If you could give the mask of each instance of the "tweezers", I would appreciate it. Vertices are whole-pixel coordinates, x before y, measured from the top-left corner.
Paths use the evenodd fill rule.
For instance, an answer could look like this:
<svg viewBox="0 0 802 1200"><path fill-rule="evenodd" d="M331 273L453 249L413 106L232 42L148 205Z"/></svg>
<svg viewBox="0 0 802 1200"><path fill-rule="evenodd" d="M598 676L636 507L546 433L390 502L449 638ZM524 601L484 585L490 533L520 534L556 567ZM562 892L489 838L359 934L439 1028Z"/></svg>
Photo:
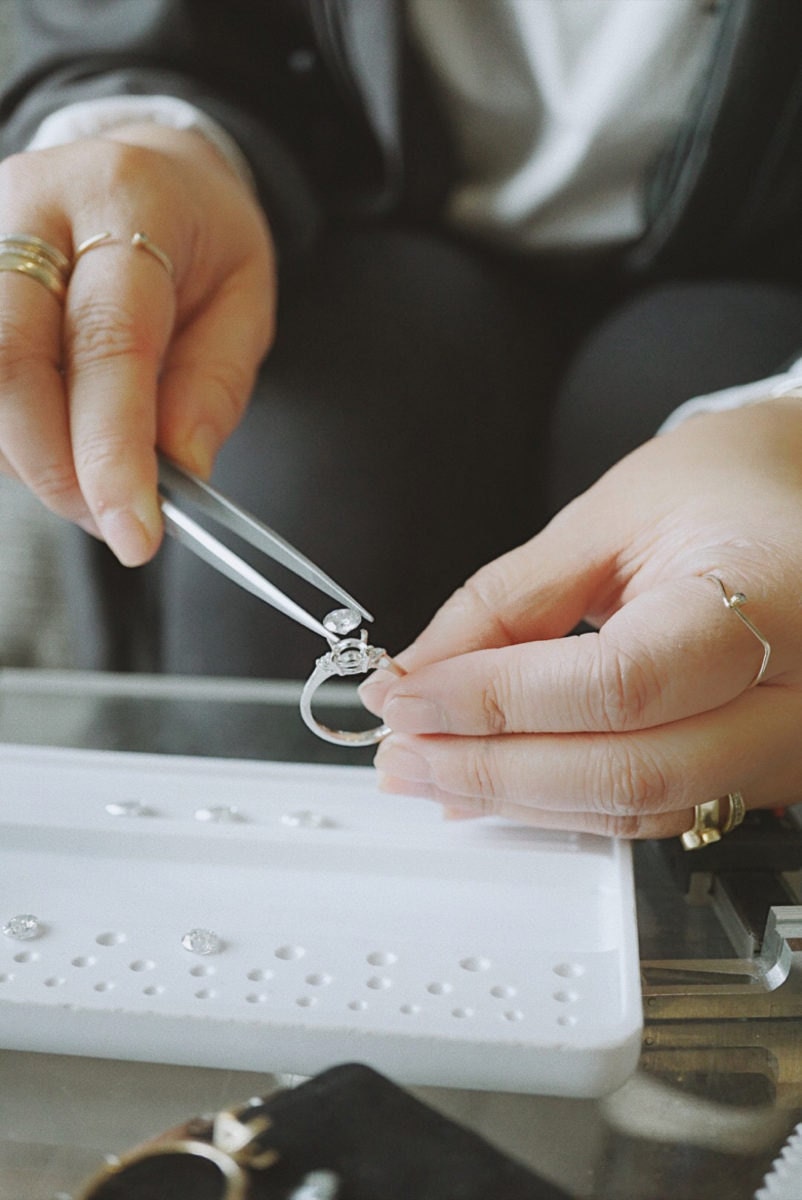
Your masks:
<svg viewBox="0 0 802 1200"><path fill-rule="evenodd" d="M195 507L199 514L210 519L342 604L359 612L368 622L374 619L365 608L315 564L274 531L195 475L160 455L158 469L160 501L166 532L227 578L274 607L287 616L331 642L332 635L322 622L307 612L183 510L182 503L187 502Z"/></svg>

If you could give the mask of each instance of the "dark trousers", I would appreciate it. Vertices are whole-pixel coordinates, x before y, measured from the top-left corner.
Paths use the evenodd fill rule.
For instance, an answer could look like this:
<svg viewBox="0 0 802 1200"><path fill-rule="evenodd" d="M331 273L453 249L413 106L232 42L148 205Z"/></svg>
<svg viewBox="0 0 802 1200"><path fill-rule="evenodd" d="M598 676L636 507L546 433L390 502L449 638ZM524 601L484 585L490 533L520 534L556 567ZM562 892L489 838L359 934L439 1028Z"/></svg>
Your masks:
<svg viewBox="0 0 802 1200"><path fill-rule="evenodd" d="M394 230L340 235L280 299L280 330L246 418L221 455L213 482L310 556L376 615L371 639L397 652L415 635L442 601L478 566L532 536L553 512L654 432L669 413L688 397L775 373L802 347L802 291L754 282L676 282L622 293L580 281L553 283L487 254L431 236ZM76 531L68 538L68 577L79 667L301 679L325 647L316 637L222 578L180 546L166 542L154 563L134 571L122 569L103 547ZM262 560L256 565L318 617L337 605Z"/></svg>

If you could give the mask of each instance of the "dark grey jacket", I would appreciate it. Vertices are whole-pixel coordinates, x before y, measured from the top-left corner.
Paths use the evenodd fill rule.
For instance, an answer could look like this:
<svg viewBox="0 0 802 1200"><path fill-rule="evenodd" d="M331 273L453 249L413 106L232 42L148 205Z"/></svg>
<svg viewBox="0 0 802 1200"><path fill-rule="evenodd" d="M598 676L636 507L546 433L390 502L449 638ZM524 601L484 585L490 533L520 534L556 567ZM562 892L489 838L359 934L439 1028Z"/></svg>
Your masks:
<svg viewBox="0 0 802 1200"><path fill-rule="evenodd" d="M42 118L55 108L79 99L122 93L167 93L188 99L227 126L249 158L285 262L308 249L325 220L400 219L434 221L458 165L404 32L401 0L18 0L20 37L17 72L0 100L4 153L23 147ZM620 261L623 270L680 275L722 274L802 281L802 4L797 0L718 0L716 51L679 136L656 163L648 198L648 229L639 244Z"/></svg>

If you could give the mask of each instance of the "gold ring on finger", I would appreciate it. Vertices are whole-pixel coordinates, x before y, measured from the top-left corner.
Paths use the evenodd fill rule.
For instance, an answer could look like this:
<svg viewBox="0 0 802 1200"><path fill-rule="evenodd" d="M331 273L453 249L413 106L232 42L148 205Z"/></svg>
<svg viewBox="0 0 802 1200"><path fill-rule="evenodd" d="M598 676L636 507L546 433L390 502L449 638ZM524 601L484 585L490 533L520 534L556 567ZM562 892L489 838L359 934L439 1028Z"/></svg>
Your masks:
<svg viewBox="0 0 802 1200"><path fill-rule="evenodd" d="M741 791L733 791L726 796L701 803L694 807L694 822L691 828L680 836L684 850L696 850L720 841L723 835L730 832L743 822L747 810ZM728 806L726 815L722 815L722 806L725 802Z"/></svg>
<svg viewBox="0 0 802 1200"><path fill-rule="evenodd" d="M0 271L8 271L23 274L41 284L59 300L64 299L71 269L69 260L59 249L36 235L21 233L0 234Z"/></svg>
<svg viewBox="0 0 802 1200"><path fill-rule="evenodd" d="M721 827L721 831L722 835L728 833L742 823L745 817L746 811L745 803L742 795L740 791L734 791L727 795L726 800L729 805L729 811Z"/></svg>
<svg viewBox="0 0 802 1200"><path fill-rule="evenodd" d="M132 235L127 244L133 248L143 250L156 260L164 269L170 278L174 278L174 267L172 261L165 251L154 242L143 231L137 231ZM80 258L93 249L107 246L125 244L124 240L115 236L109 231L104 231L85 240L76 249L74 259L76 263Z"/></svg>

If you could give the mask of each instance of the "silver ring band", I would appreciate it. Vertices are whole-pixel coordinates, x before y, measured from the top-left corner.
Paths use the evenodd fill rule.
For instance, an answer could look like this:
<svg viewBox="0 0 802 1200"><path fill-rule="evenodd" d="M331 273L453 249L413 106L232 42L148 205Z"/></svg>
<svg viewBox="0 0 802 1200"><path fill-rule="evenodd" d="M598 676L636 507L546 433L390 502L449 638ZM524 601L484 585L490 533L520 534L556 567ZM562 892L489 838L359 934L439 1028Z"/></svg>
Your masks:
<svg viewBox="0 0 802 1200"><path fill-rule="evenodd" d="M363 674L376 669L388 669L401 677L406 672L381 648L369 646L364 630L360 638L345 638L335 642L328 653L319 658L303 689L300 701L300 713L307 727L321 739L334 744L344 744L357 747L375 745L391 732L389 727L383 724L365 731L346 731L334 729L319 722L312 713L312 703L315 694L322 684L333 677Z"/></svg>

